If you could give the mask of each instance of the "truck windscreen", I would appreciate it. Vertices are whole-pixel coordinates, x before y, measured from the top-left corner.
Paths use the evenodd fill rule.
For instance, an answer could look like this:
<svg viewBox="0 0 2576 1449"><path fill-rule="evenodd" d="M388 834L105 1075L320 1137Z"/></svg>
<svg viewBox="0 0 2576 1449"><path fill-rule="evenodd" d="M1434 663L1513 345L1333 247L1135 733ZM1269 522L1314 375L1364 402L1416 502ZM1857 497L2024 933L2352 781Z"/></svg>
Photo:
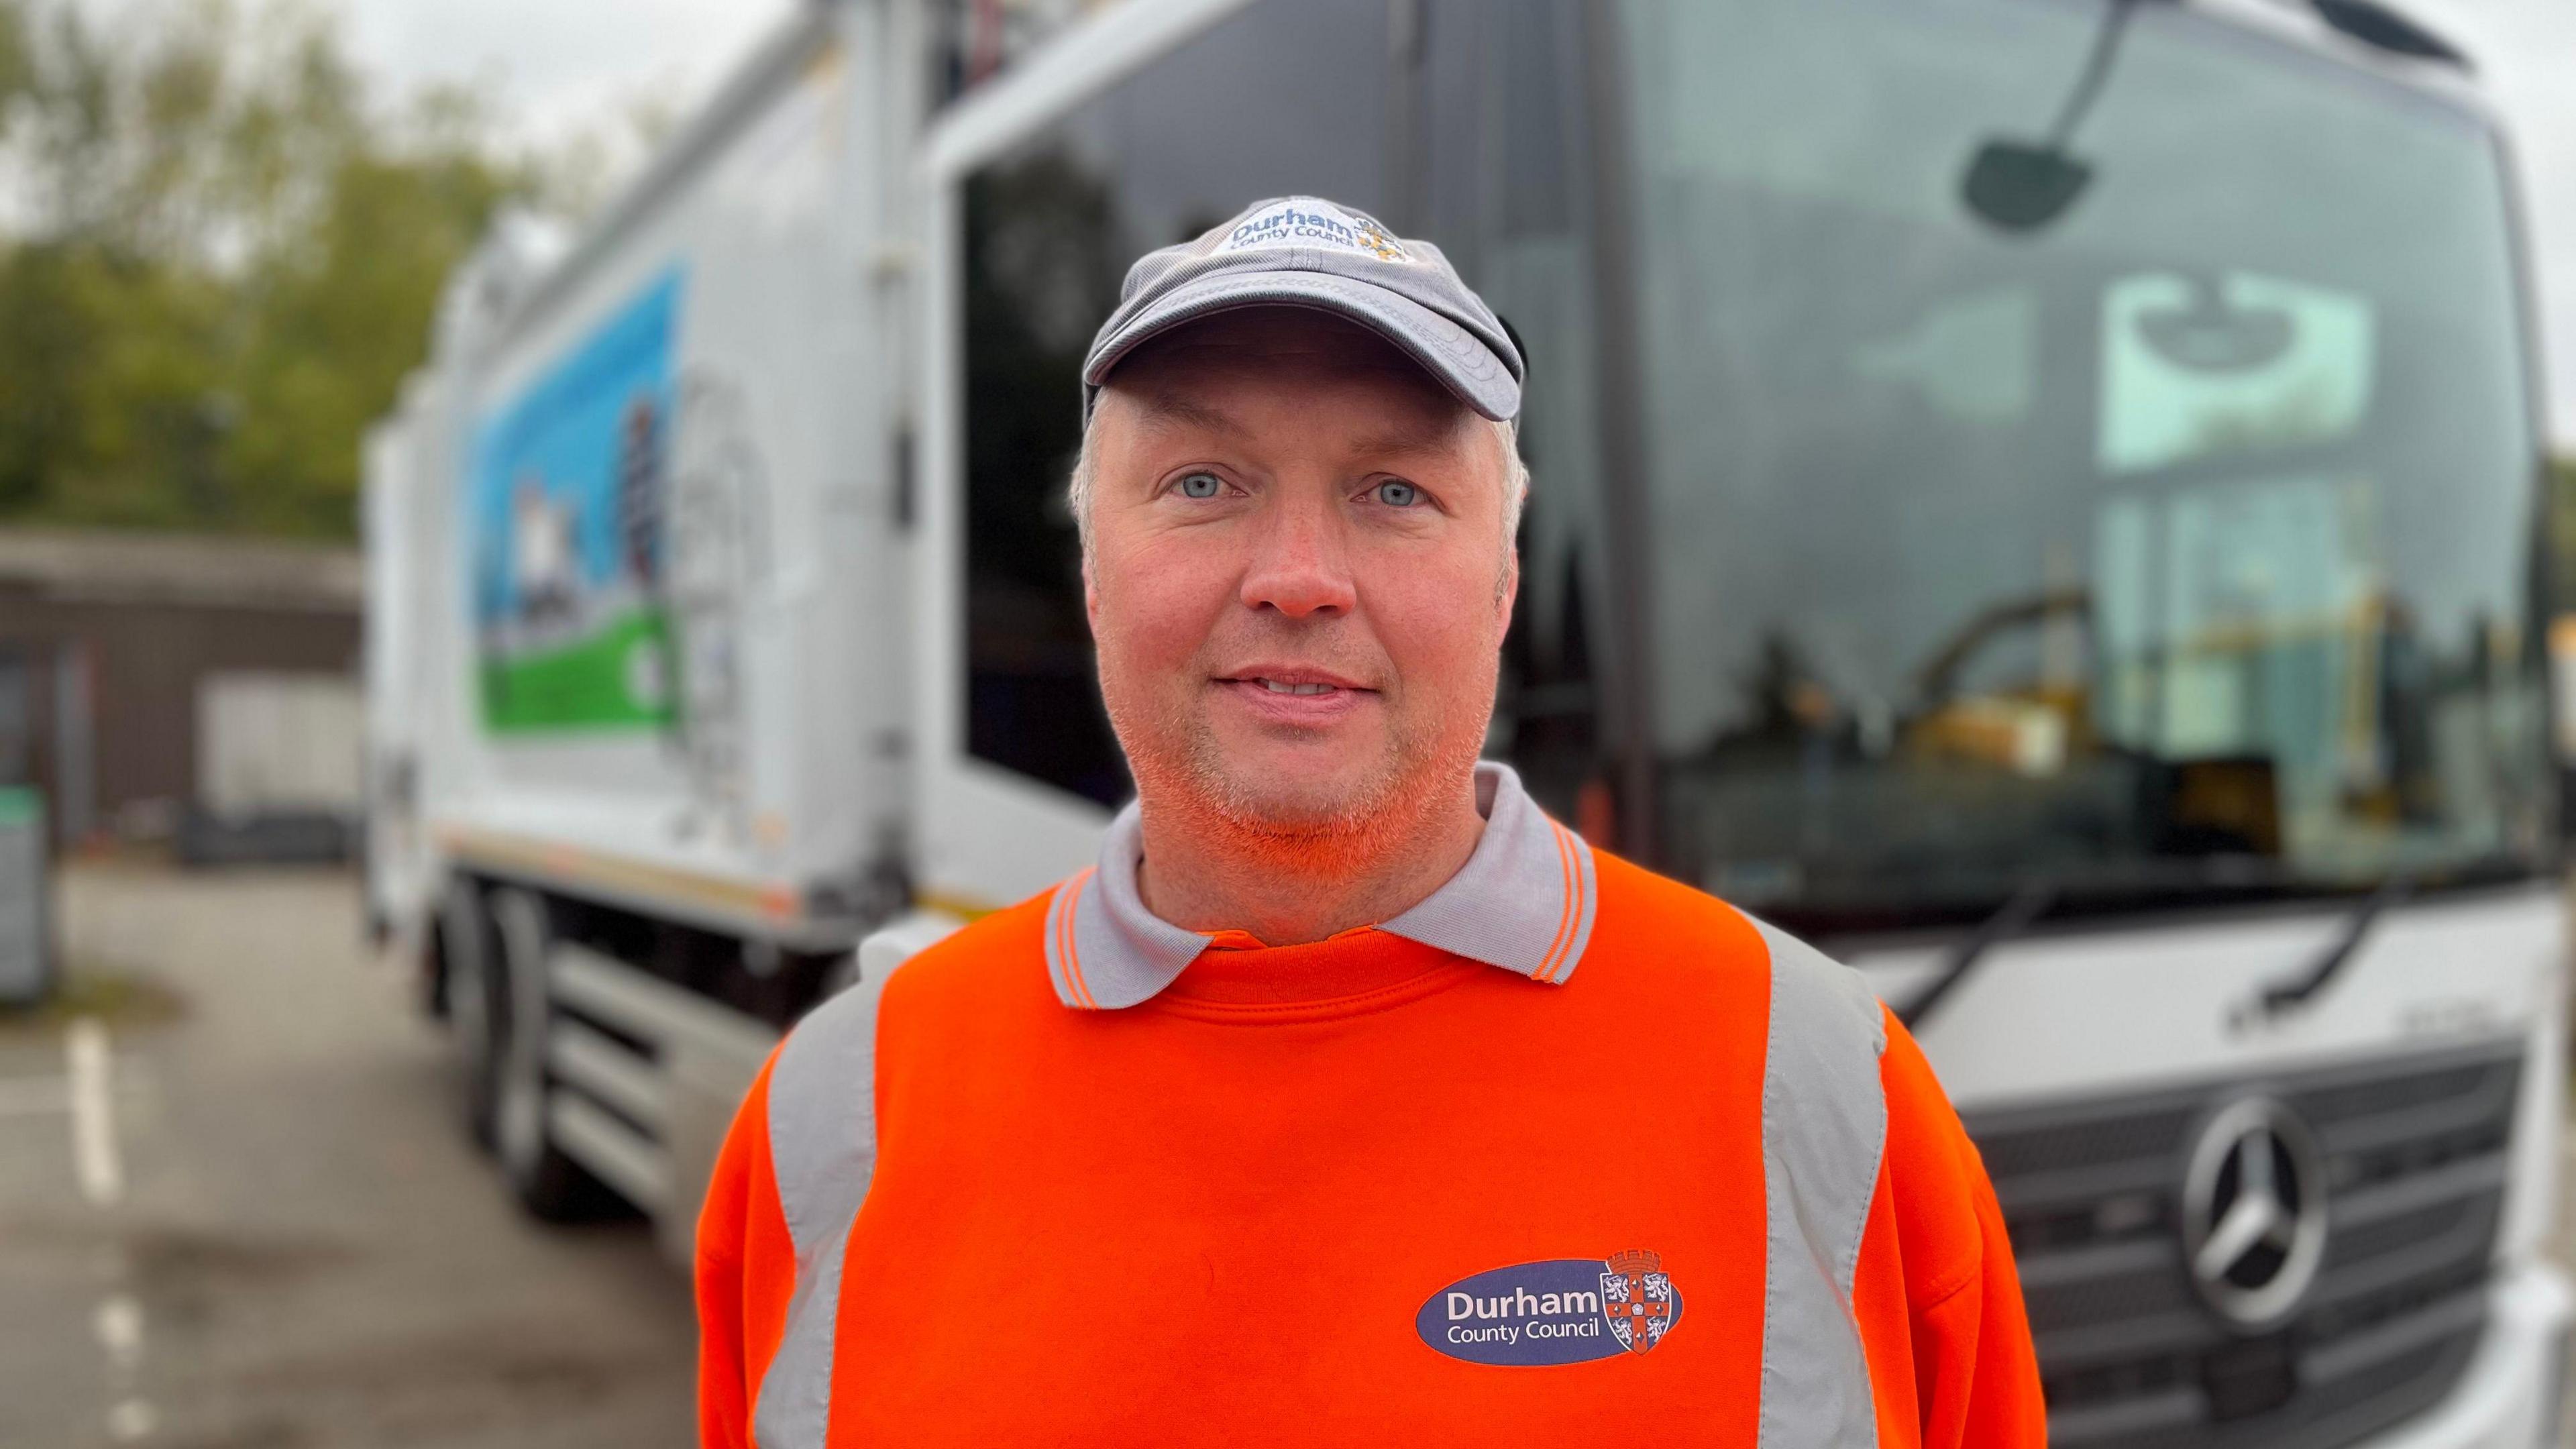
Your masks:
<svg viewBox="0 0 2576 1449"><path fill-rule="evenodd" d="M1647 636L1662 864L1737 900L1815 925L1976 914L2038 874L2126 900L2222 886L2355 890L2395 869L2433 881L2532 855L2546 830L2539 640L2535 637L2534 447L2508 210L2492 135L2464 110L2175 8L2016 0L1934 5L1874 0L1632 0L1620 33L1645 481Z"/></svg>

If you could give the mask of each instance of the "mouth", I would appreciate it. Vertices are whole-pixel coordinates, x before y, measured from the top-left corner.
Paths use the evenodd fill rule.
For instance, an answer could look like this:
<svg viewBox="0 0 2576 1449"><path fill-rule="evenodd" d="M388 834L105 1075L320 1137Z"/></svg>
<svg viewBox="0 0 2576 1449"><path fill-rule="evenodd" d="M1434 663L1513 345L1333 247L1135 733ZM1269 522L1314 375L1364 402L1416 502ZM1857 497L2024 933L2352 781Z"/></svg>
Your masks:
<svg viewBox="0 0 2576 1449"><path fill-rule="evenodd" d="M1299 696L1315 696L1334 691L1342 687L1320 682L1292 682L1263 677L1257 677L1247 680L1236 680L1230 682L1256 684L1271 693Z"/></svg>
<svg viewBox="0 0 2576 1449"><path fill-rule="evenodd" d="M1263 665L1249 668L1223 676L1217 676L1215 682L1222 684L1256 686L1270 693L1294 696L1314 696L1339 691L1375 693L1356 682L1333 674L1305 668Z"/></svg>
<svg viewBox="0 0 2576 1449"><path fill-rule="evenodd" d="M1377 695L1377 691L1344 677L1307 668L1262 665L1215 677L1210 681L1260 715L1271 719L1318 724L1338 717Z"/></svg>

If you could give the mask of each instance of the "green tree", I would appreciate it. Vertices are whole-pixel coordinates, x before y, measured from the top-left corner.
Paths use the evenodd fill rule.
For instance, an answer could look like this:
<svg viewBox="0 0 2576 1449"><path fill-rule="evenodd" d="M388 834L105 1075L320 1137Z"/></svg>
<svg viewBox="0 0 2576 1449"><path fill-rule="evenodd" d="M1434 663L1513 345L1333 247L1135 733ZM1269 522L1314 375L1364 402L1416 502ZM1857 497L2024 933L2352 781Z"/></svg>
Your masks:
<svg viewBox="0 0 2576 1449"><path fill-rule="evenodd" d="M347 527L356 482L358 441L366 427L389 408L400 382L422 356L442 280L476 240L486 216L514 191L514 183L471 152L396 158L361 151L342 158L328 178L323 205L291 241L272 250L253 276L236 377L239 419L227 436L222 462L226 477L263 480L257 496L243 496L245 524L274 532L332 531Z"/></svg>
<svg viewBox="0 0 2576 1449"><path fill-rule="evenodd" d="M278 0L251 14L226 0L168 0L134 9L110 35L69 0L0 0L0 149L18 206L0 237L0 520L341 535L352 531L361 437L423 354L440 286L500 204L535 192L538 164L500 159L491 104L473 93L440 90L388 107L369 97L328 13Z"/></svg>

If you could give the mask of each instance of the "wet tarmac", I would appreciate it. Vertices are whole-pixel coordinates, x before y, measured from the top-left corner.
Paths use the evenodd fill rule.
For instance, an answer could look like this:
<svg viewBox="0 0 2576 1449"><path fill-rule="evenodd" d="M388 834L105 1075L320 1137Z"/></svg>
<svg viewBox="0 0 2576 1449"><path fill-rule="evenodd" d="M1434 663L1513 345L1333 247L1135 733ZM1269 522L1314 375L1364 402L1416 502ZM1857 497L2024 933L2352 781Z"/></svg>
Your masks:
<svg viewBox="0 0 2576 1449"><path fill-rule="evenodd" d="M458 1125L444 1037L414 1009L395 971L363 950L354 881L341 871L258 871L192 875L138 867L86 866L67 873L60 892L62 937L86 977L73 1010L0 1019L0 1445L279 1449L339 1446L680 1447L693 1443L693 1336L687 1282L636 1221L551 1229L523 1217Z"/></svg>

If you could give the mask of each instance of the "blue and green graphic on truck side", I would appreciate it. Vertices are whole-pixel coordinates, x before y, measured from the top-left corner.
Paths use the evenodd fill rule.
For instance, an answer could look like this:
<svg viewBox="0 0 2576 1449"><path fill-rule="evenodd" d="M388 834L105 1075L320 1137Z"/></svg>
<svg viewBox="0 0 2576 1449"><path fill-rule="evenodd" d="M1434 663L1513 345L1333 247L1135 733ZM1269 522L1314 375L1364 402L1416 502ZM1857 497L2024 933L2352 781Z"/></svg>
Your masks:
<svg viewBox="0 0 2576 1449"><path fill-rule="evenodd" d="M611 622L598 632L558 650L505 657L484 656L479 667L484 725L495 733L597 728L656 727L674 722L677 713L671 702L676 671L668 665L640 666L637 651L654 650L664 662L672 658L669 622L660 610L638 610ZM639 698L633 683L639 668L658 668L663 685L656 698Z"/></svg>
<svg viewBox="0 0 2576 1449"><path fill-rule="evenodd" d="M478 433L465 501L480 721L490 733L519 735L661 728L678 721L680 660L664 588L668 471L683 272L675 266L663 272L492 410Z"/></svg>

